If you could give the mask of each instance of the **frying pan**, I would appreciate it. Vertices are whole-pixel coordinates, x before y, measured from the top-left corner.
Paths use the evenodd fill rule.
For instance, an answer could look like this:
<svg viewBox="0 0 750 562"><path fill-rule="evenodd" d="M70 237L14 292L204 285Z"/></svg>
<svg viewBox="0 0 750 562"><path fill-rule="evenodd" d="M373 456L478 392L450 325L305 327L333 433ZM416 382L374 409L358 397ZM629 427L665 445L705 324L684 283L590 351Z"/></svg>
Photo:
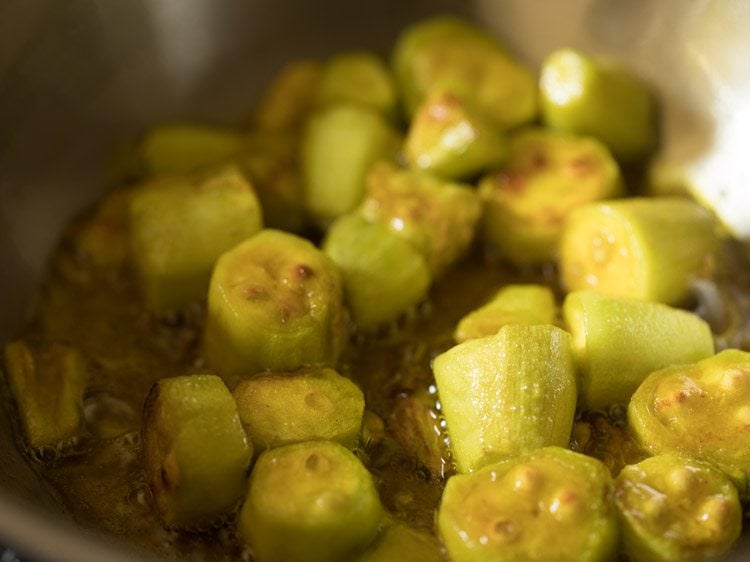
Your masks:
<svg viewBox="0 0 750 562"><path fill-rule="evenodd" d="M345 48L367 48L385 53L403 26L429 14L448 12L468 14L497 32L514 52L535 66L554 47L571 46L619 57L654 85L664 103L661 126L664 146L659 158L667 165L677 165L696 196L715 211L738 239L750 240L750 159L743 153L750 144L750 3L740 0L474 0L362 0L358 1L310 0L128 0L2 0L0 8L0 343L6 342L23 324L48 257L65 223L110 188L112 155L135 139L141 130L155 122L184 119L231 124L246 115L259 91L283 62L296 56L324 56ZM80 529L68 519L51 491L17 450L7 399L1 399L0 406L0 544L13 547L29 559L55 561L148 560L147 556L91 529ZM729 560L750 560L748 534Z"/></svg>

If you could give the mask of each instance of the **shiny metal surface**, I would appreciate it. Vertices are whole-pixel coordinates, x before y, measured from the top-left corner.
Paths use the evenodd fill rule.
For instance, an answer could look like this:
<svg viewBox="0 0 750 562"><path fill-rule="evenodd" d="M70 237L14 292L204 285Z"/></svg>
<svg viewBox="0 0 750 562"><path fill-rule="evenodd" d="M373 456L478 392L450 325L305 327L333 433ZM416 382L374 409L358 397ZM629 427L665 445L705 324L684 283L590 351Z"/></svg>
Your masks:
<svg viewBox="0 0 750 562"><path fill-rule="evenodd" d="M539 0L412 0L316 1L224 0L3 0L0 4L0 312L0 342L5 342L21 325L48 256L64 223L109 188L113 156L146 126L161 120L185 118L228 124L245 116L260 88L282 62L295 55L322 56L347 46L385 50L405 24L431 13L446 11L471 13L501 34L513 49L536 65L553 46L573 45L621 56L656 84L668 107L664 114L665 160L684 165L702 197L720 212L738 235L750 237L750 197L744 184L750 183L750 159L740 153L750 142L750 24L750 4L741 0L570 0L554 2ZM17 452L7 407L0 408L0 539L39 560L142 560L136 553L110 550L104 539L92 539L67 523L53 496ZM750 545L746 544L733 560L750 558Z"/></svg>

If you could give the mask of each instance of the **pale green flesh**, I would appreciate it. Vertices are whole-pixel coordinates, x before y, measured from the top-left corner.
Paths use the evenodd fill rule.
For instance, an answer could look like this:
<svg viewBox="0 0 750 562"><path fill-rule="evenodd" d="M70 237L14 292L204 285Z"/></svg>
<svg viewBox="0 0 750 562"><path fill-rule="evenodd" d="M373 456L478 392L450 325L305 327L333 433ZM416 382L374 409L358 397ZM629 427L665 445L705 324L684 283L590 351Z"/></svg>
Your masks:
<svg viewBox="0 0 750 562"><path fill-rule="evenodd" d="M334 440L351 449L358 444L364 408L364 397L361 391L354 383L330 369L303 369L296 372L261 374L241 382L233 391L243 426L258 452L266 449L309 440L322 439Z"/></svg>
<svg viewBox="0 0 750 562"><path fill-rule="evenodd" d="M736 489L728 478L709 465L670 455L660 455L624 468L617 478L615 496L623 527L625 550L634 562L681 562L711 559L725 554L740 535L742 524L742 511Z"/></svg>
<svg viewBox="0 0 750 562"><path fill-rule="evenodd" d="M291 370L308 365L329 365L334 363L342 351L345 335L343 296L339 271L330 259L307 240L281 231L264 230L224 254L217 262L210 285L203 348L209 364L224 376L248 375L264 370Z"/></svg>
<svg viewBox="0 0 750 562"><path fill-rule="evenodd" d="M453 562L589 562L610 560L616 546L617 528L614 512L611 505L612 481L607 469L594 459L556 447L548 447L503 463L491 464L474 473L454 476L448 481L437 517L438 530Z"/></svg>
<svg viewBox="0 0 750 562"><path fill-rule="evenodd" d="M672 453L692 457L715 465L731 477L744 500L749 494L748 477L750 469L750 354L737 350L726 350L716 355L693 364L666 368L652 373L635 392L628 408L628 420L632 431L641 445L653 454Z"/></svg>
<svg viewBox="0 0 750 562"><path fill-rule="evenodd" d="M268 451L259 458L251 476L247 496L239 517L239 531L254 551L257 562L344 562L363 550L374 538L383 523L384 513L371 476L367 470L351 452L336 443L325 441L311 441Z"/></svg>

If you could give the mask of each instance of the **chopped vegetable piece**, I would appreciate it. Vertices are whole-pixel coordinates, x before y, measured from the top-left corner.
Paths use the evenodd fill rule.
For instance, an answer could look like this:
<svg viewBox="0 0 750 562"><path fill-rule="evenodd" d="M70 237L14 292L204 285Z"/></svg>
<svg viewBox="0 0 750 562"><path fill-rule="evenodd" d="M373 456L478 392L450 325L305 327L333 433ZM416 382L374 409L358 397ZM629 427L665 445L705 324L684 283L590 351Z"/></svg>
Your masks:
<svg viewBox="0 0 750 562"><path fill-rule="evenodd" d="M393 523L386 528L377 539L356 562L443 562L445 559L441 551L439 543L435 537L407 526L401 523Z"/></svg>
<svg viewBox="0 0 750 562"><path fill-rule="evenodd" d="M298 135L294 134L265 131L248 136L244 152L235 159L236 164L248 177L254 187L263 210L263 222L266 227L293 232L301 232L305 225L305 213L302 199L303 187L299 169L298 156Z"/></svg>
<svg viewBox="0 0 750 562"><path fill-rule="evenodd" d="M314 93L320 78L321 66L319 62L312 60L299 60L288 64L279 71L272 82L266 89L257 106L254 116L254 124L261 131L293 131L298 129L302 126L314 104L315 98Z"/></svg>
<svg viewBox="0 0 750 562"><path fill-rule="evenodd" d="M684 301L689 293L691 281L710 270L718 244L715 222L708 211L693 201L681 198L635 198L588 205L571 214L562 235L560 250L561 280L568 290L591 289L612 295L676 304Z"/></svg>
<svg viewBox="0 0 750 562"><path fill-rule="evenodd" d="M372 108L388 118L392 118L396 115L398 102L395 84L390 72L381 59L372 53L362 51L338 54L325 63L317 86L316 95L317 104L322 105L341 103L354 103Z"/></svg>
<svg viewBox="0 0 750 562"><path fill-rule="evenodd" d="M599 409L615 404L627 404L632 394L651 372L666 366L689 363L711 356L714 352L714 344L710 327L698 316L690 312L660 304L604 295L589 291L576 291L568 295L563 304L563 317L573 337L574 349L580 374L581 403L588 409Z"/></svg>
<svg viewBox="0 0 750 562"><path fill-rule="evenodd" d="M301 164L304 181L304 207L314 219L323 225L355 208L364 196L366 175L371 165L378 160L395 160L400 140L398 134L383 116L371 109L357 105L337 104L317 111L310 118L302 140Z"/></svg>
<svg viewBox="0 0 750 562"><path fill-rule="evenodd" d="M531 128L512 137L508 162L504 167L483 179L480 184L480 193L486 207L483 226L484 238L489 247L502 256L517 264L539 263L553 260L557 254L559 239L567 217L577 208L590 202L622 195L624 190L619 167L607 149L594 138Z"/></svg>
<svg viewBox="0 0 750 562"><path fill-rule="evenodd" d="M554 294L550 288L542 285L528 284L524 285L508 285L499 290L487 303L465 316L460 320L454 333L454 339L459 343L472 339L488 336L496 334L501 327L508 324L554 324L557 315L557 311Z"/></svg>
<svg viewBox="0 0 750 562"><path fill-rule="evenodd" d="M404 149L406 160L411 168L421 170L449 179L466 179L505 163L508 153L508 143L506 137L497 126L455 95L449 92L438 91L427 97L412 119L406 139Z"/></svg>
<svg viewBox="0 0 750 562"><path fill-rule="evenodd" d="M431 281L430 273L425 259L416 248L392 231L387 225L369 222L358 214L354 213L339 218L330 228L323 242L323 250L340 269L343 277L345 295L355 323L360 329L368 331L395 320L402 314L412 308L426 297Z"/></svg>
<svg viewBox="0 0 750 562"><path fill-rule="evenodd" d="M308 240L276 230L266 229L236 246L219 258L214 269L209 290L203 349L208 364L224 377L253 374L265 370L292 370L309 365L334 365L343 350L347 337L341 277L334 263Z"/></svg>
<svg viewBox="0 0 750 562"><path fill-rule="evenodd" d="M576 404L575 369L569 334L554 326L510 324L501 328L496 335L470 340L456 346L434 359L433 368L443 412L447 425L452 453L459 472L471 472L491 463L511 458L548 445L568 445Z"/></svg>
<svg viewBox="0 0 750 562"><path fill-rule="evenodd" d="M388 225L392 231L415 246L424 256L433 275L438 276L464 255L472 242L481 212L481 205L477 194L469 185L446 182L421 172L401 170L388 163L382 162L372 166L367 179L367 193L361 208L362 215L370 221Z"/></svg>
<svg viewBox="0 0 750 562"><path fill-rule="evenodd" d="M384 512L371 476L354 454L339 444L331 441L311 441L270 450L260 456L251 474L248 493L238 521L240 533L252 550L257 562L342 562L348 560L363 550L375 537L384 521Z"/></svg>
<svg viewBox="0 0 750 562"><path fill-rule="evenodd" d="M243 149L244 137L239 133L231 130L193 124L159 125L150 130L142 141L138 151L146 174L188 173L209 166L221 164L228 161Z"/></svg>
<svg viewBox="0 0 750 562"><path fill-rule="evenodd" d="M209 524L232 510L240 499L245 487L245 473L252 455L252 446L245 436L232 395L220 379L212 375L189 375L163 379L153 386L145 402L142 435L144 460L147 479L157 508L165 524L171 527L194 527Z"/></svg>
<svg viewBox="0 0 750 562"><path fill-rule="evenodd" d="M490 465L473 474L457 475L450 478L444 491L437 518L438 530L453 562L595 562L612 560L617 543L618 528L612 498L612 479L606 467L595 459L557 447L548 447L511 460Z"/></svg>
<svg viewBox="0 0 750 562"><path fill-rule="evenodd" d="M671 453L691 457L714 465L731 477L744 500L750 497L750 353L738 350L725 350L716 355L690 365L669 367L652 373L635 392L628 407L628 423L639 444L653 454Z"/></svg>
<svg viewBox="0 0 750 562"><path fill-rule="evenodd" d="M159 312L182 307L190 301L204 299L214 263L222 253L262 228L261 208L253 189L235 167L229 167L206 176L166 176L153 179L138 187L131 197L129 219L132 253L147 306L154 311Z"/></svg>
<svg viewBox="0 0 750 562"><path fill-rule="evenodd" d="M19 339L5 345L5 372L18 412L28 444L33 448L55 445L75 435L82 429L83 415L83 397L88 379L88 367L80 352L74 348L57 342L47 342L35 344Z"/></svg>
<svg viewBox="0 0 750 562"><path fill-rule="evenodd" d="M413 116L427 95L435 91L446 91L474 103L485 112L502 128L510 128L530 121L535 117L537 106L537 86L533 73L511 58L497 40L478 27L468 22L452 16L439 16L416 23L403 31L394 48L393 65L397 82L400 88L407 116Z"/></svg>
<svg viewBox="0 0 750 562"><path fill-rule="evenodd" d="M335 440L351 450L358 445L365 404L363 393L356 384L329 368L308 368L290 373L261 373L241 382L233 391L242 423L257 452L267 449L304 441L317 440Z"/></svg>
<svg viewBox="0 0 750 562"><path fill-rule="evenodd" d="M727 553L740 534L742 526L742 510L735 487L722 473L706 464L670 455L660 455L626 467L620 473L616 481L615 500L620 513L625 551L632 562L685 562L713 560Z"/></svg>
<svg viewBox="0 0 750 562"><path fill-rule="evenodd" d="M571 133L595 136L607 145L616 157L624 161L634 161L646 156L656 146L657 134L655 105L651 94L644 84L626 68L608 60L592 58L578 51L566 48L554 52L547 57L542 66L540 80L541 108L544 123L554 129Z"/></svg>

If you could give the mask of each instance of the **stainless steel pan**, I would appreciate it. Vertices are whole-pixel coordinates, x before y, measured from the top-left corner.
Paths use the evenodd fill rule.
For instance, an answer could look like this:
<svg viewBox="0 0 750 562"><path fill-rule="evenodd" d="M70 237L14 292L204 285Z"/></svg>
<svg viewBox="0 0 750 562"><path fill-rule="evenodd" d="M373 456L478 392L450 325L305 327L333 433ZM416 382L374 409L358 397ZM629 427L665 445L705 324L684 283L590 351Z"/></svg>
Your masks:
<svg viewBox="0 0 750 562"><path fill-rule="evenodd" d="M665 142L663 158L686 169L697 195L717 210L737 236L750 238L750 161L743 153L750 142L750 4L742 0L475 0L362 0L355 2L328 0L128 0L4 0L0 5L0 342L6 342L23 322L44 265L64 223L108 189L111 156L149 124L167 119L188 118L230 123L245 115L260 88L286 59L302 55L324 55L349 46L385 50L404 25L430 13L449 11L470 14L500 33L514 51L535 65L553 47L571 45L620 56L655 84L666 103L662 123ZM74 526L60 509L54 495L17 451L8 410L0 407L0 544L10 545L36 560L76 561L145 559L125 545ZM746 539L732 560L750 560L750 542Z"/></svg>

